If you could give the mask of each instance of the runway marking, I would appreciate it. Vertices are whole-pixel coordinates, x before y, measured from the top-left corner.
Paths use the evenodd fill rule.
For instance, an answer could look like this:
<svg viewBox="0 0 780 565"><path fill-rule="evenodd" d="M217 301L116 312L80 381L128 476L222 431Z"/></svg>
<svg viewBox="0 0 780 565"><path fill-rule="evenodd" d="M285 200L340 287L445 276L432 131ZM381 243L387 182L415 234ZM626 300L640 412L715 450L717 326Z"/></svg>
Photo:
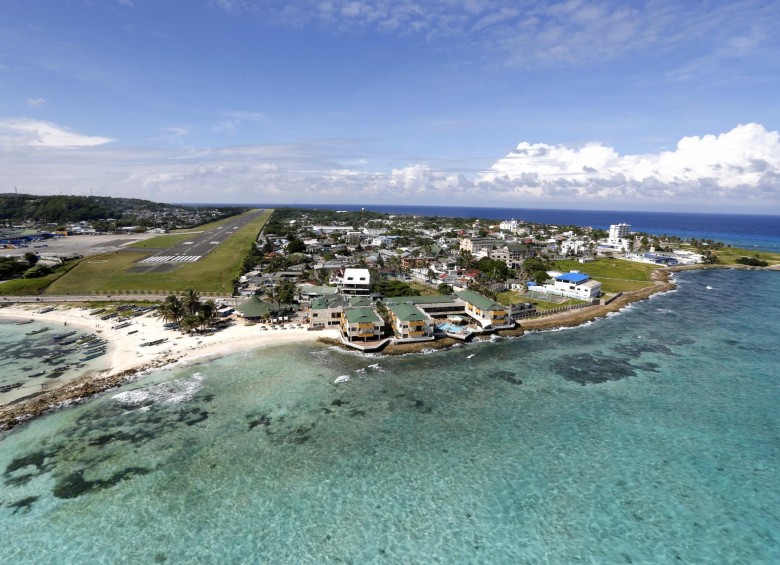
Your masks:
<svg viewBox="0 0 780 565"><path fill-rule="evenodd" d="M192 262L196 261L202 257L199 255L176 255L172 256L155 256L144 259L139 263L152 263L175 262Z"/></svg>

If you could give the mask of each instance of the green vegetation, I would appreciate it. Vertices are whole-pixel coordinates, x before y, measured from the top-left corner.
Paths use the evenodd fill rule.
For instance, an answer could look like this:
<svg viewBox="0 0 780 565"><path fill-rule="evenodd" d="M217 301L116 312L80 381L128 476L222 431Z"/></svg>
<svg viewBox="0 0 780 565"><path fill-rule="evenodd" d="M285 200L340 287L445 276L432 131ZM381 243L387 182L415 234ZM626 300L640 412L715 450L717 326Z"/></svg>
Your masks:
<svg viewBox="0 0 780 565"><path fill-rule="evenodd" d="M620 259L600 258L584 265L572 260L560 260L555 262L555 269L565 272L573 270L578 270L589 275L594 279L602 283L602 290L606 293L626 292L640 289L652 285L651 272L659 267L656 265L629 261Z"/></svg>
<svg viewBox="0 0 780 565"><path fill-rule="evenodd" d="M128 246L129 248L144 249L163 249L184 241L191 237L191 234L165 234L145 240L136 242Z"/></svg>
<svg viewBox="0 0 780 565"><path fill-rule="evenodd" d="M51 272L43 276L37 277L31 277L9 280L0 284L0 295L6 295L25 296L41 294L46 288L79 264L83 260L74 260L66 263L51 270ZM18 263L26 270L28 266L24 263Z"/></svg>
<svg viewBox="0 0 780 565"><path fill-rule="evenodd" d="M757 251L731 247L719 249L717 253L719 260L721 264L742 264L739 259L746 258L754 258L762 261L766 261L769 265L776 264L780 264L780 254L767 252L755 253Z"/></svg>
<svg viewBox="0 0 780 565"><path fill-rule="evenodd" d="M188 332L205 329L214 324L216 320L216 305L212 299L202 303L198 292L191 288L186 288L181 297L174 295L169 295L158 308L160 315L166 322L178 324L181 329Z"/></svg>
<svg viewBox="0 0 780 565"><path fill-rule="evenodd" d="M374 291L385 296L419 296L421 293L410 285L402 281L386 279L380 279L373 283Z"/></svg>
<svg viewBox="0 0 780 565"><path fill-rule="evenodd" d="M214 292L232 294L234 281L240 274L247 248L252 245L273 210L267 210L256 219L238 230L211 253L197 262L184 264L173 271L165 273L154 273L132 272L137 262L147 256L148 252L131 250L88 258L82 261L77 269L58 280L45 290L47 294L57 294L72 295L121 290L160 291L177 291L189 287L201 292Z"/></svg>
<svg viewBox="0 0 780 565"><path fill-rule="evenodd" d="M497 294L496 300L500 303L508 306L513 304L522 303L530 303L535 305L537 310L541 311L584 303L584 301L574 299L570 299L560 302L549 302L539 299L530 299L524 296L522 296L516 291L505 291Z"/></svg>
<svg viewBox="0 0 780 565"><path fill-rule="evenodd" d="M69 222L94 221L110 218L116 219L115 227L131 225L149 226L159 223L181 224L180 215L176 212L185 209L192 211L204 211L211 216L215 210L219 217L235 216L245 210L240 208L226 207L179 206L136 199L93 196L47 196L20 194L0 194L0 220L23 221L32 220L38 222L64 224ZM156 220L149 219L154 215Z"/></svg>
<svg viewBox="0 0 780 565"><path fill-rule="evenodd" d="M765 267L769 265L769 262L758 258L759 257L741 257L736 259L736 263L751 266Z"/></svg>

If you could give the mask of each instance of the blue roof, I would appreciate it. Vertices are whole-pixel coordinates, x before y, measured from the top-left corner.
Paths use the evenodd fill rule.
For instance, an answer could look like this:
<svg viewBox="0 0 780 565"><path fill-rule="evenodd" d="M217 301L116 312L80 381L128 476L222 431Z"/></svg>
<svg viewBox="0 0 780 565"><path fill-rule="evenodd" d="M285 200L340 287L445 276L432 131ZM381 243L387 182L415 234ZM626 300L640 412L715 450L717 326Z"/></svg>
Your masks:
<svg viewBox="0 0 780 565"><path fill-rule="evenodd" d="M556 280L562 282L568 282L576 284L587 281L590 277L586 274L569 272L556 277Z"/></svg>

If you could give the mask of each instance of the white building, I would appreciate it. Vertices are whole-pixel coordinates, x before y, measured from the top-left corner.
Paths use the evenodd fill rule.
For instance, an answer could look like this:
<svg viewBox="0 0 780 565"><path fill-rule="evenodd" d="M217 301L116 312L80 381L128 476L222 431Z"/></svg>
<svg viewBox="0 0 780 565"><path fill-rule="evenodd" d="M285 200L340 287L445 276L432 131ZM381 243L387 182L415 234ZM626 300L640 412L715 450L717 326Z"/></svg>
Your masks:
<svg viewBox="0 0 780 565"><path fill-rule="evenodd" d="M600 282L590 279L590 275L573 271L571 272L562 274L555 276L552 284L545 284L542 289L534 288L549 294L559 295L582 300L591 300L602 295L602 286Z"/></svg>
<svg viewBox="0 0 780 565"><path fill-rule="evenodd" d="M342 280L339 284L339 290L341 294L348 295L370 295L370 274L368 269L362 268L346 268Z"/></svg>
<svg viewBox="0 0 780 565"><path fill-rule="evenodd" d="M631 225L625 223L616 224L610 225L609 234L609 241L613 242L618 240L627 238L630 232Z"/></svg>
<svg viewBox="0 0 780 565"><path fill-rule="evenodd" d="M519 224L518 220L510 219L512 220L507 220L500 222L499 227L500 230L514 232L517 228Z"/></svg>

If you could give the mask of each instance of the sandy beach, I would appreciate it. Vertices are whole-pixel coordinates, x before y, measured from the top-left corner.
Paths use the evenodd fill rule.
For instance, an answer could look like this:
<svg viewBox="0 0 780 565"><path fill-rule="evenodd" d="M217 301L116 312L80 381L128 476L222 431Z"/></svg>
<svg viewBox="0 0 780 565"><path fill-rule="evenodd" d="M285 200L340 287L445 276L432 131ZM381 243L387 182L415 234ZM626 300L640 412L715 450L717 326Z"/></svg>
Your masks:
<svg viewBox="0 0 780 565"><path fill-rule="evenodd" d="M187 335L178 331L164 329L162 320L149 314L134 318L130 326L114 330L115 320L103 321L89 314L90 308L70 306L60 306L51 312L37 313L42 307L38 305L14 305L0 309L0 319L31 319L56 326L67 326L98 334L109 342L107 353L101 360L106 369L97 372L93 371L38 394L17 400L0 407L0 431L8 430L23 421L64 404L80 400L121 385L149 371L173 364L194 364L241 351L262 347L317 340L321 338L338 339L338 330L307 331L306 327L287 326L283 329L262 329L262 324L249 325L239 318L231 326L212 334ZM155 346L141 347L142 343L166 338L164 343Z"/></svg>

